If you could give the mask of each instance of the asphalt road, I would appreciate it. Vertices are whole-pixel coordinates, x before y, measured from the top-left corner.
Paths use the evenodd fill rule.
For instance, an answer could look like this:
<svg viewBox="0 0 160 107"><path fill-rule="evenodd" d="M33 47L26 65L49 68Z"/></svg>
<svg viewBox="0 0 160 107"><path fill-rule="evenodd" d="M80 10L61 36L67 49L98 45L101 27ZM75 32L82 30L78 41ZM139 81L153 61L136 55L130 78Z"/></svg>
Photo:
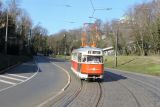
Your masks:
<svg viewBox="0 0 160 107"><path fill-rule="evenodd" d="M46 100L52 96L54 96L61 91L67 83L68 78L66 74L66 73L56 66L49 62L49 59L46 58L42 56L40 56L36 58L36 61L39 67L39 70L34 62L28 62L18 66L18 67L15 68L8 71L4 74L1 74L0 77L0 107L35 107L46 101Z"/></svg>
<svg viewBox="0 0 160 107"><path fill-rule="evenodd" d="M100 83L96 82L78 81L71 71L70 68L70 62L64 62L62 61L57 63L59 65L63 67L70 72L72 80L69 88L67 89L65 94L60 96L60 98L53 101L52 107L67 107L65 106L72 107L160 107L160 77L157 77L140 74L126 72L110 69L105 69L104 77L104 81ZM72 92L72 96L70 95Z"/></svg>
<svg viewBox="0 0 160 107"><path fill-rule="evenodd" d="M160 107L160 77L156 77L152 76L144 75L133 73L123 72L115 70L110 69L106 69L104 83L103 81L104 95L104 101L102 102L105 102L103 106L112 107Z"/></svg>
<svg viewBox="0 0 160 107"><path fill-rule="evenodd" d="M104 82L92 82L82 81L75 76L70 69L70 62L66 61L39 56L37 57L37 61L40 71L37 72L37 68L34 62L30 62L26 63L7 72L6 74L0 75L0 107L59 107L67 107L65 106L72 107L160 107L160 77L157 77L140 74L126 72L110 69L105 69L104 78ZM64 70L70 74L71 80L69 85L64 91L63 89L68 82L68 77ZM14 77L12 78L6 78L8 77Z"/></svg>

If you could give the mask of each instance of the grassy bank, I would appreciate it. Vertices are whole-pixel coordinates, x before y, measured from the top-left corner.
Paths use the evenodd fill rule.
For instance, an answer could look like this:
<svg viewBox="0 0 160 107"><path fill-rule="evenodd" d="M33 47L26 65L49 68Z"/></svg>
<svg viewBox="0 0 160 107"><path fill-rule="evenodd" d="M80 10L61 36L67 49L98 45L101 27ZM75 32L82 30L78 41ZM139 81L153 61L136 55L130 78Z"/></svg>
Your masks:
<svg viewBox="0 0 160 107"><path fill-rule="evenodd" d="M31 59L31 57L25 56L21 56L7 55L8 56L1 54L0 55L0 70L1 70L15 64L27 61Z"/></svg>
<svg viewBox="0 0 160 107"><path fill-rule="evenodd" d="M152 75L160 76L160 56L119 56L117 57L118 67L115 69L118 69L128 71L140 73ZM113 56L107 56L106 58L105 56L105 61L104 63L105 67L110 68L115 68L115 57ZM62 59L70 60L70 56L66 56L66 57L63 55L55 55L57 56L53 56L51 57Z"/></svg>
<svg viewBox="0 0 160 107"><path fill-rule="evenodd" d="M124 70L129 71L141 73L153 75L157 75L160 76L160 56L145 56L147 57L143 56L118 56L118 67L116 69ZM112 68L114 68L115 62L114 56L108 56L104 59L106 59L105 62L105 67Z"/></svg>

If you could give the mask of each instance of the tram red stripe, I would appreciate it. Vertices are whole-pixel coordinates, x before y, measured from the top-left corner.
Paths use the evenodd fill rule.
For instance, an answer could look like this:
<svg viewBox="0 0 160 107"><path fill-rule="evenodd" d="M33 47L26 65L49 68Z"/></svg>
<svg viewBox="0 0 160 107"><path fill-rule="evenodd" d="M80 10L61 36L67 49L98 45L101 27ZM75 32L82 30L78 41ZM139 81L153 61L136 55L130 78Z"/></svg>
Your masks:
<svg viewBox="0 0 160 107"><path fill-rule="evenodd" d="M78 63L77 62L72 60L72 62L71 60L72 66L74 69L75 70L77 71L78 69Z"/></svg>

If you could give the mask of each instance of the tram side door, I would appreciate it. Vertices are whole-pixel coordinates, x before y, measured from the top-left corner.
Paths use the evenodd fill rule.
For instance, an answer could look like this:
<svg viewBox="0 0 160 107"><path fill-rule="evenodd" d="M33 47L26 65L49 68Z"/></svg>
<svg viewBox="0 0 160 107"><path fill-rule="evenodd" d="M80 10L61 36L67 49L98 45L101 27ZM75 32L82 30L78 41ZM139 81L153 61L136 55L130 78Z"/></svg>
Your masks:
<svg viewBox="0 0 160 107"><path fill-rule="evenodd" d="M78 72L81 72L81 64L82 54L80 53L78 53Z"/></svg>

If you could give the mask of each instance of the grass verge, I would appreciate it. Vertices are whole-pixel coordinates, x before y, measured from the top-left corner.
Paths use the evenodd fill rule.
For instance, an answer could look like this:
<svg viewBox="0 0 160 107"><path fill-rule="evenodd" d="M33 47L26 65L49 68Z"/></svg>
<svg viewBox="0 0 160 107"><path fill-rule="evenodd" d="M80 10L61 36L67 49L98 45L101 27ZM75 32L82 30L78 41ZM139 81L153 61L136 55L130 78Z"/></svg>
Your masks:
<svg viewBox="0 0 160 107"><path fill-rule="evenodd" d="M153 75L160 76L160 56L119 56L117 57L118 67L115 69L118 69L128 71L147 74ZM114 68L115 63L114 56L107 56L105 59L105 67L112 68Z"/></svg>

